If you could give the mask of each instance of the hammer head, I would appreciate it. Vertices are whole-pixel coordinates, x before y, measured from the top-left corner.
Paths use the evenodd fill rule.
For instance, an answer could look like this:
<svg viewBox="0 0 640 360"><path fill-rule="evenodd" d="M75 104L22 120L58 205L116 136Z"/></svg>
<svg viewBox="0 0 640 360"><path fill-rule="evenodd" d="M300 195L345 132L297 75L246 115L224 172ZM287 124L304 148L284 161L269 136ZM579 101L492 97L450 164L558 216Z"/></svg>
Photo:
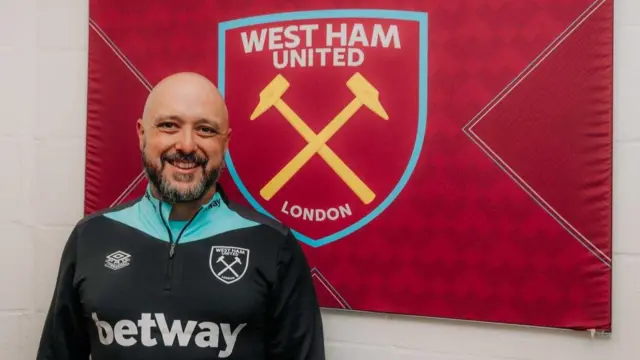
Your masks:
<svg viewBox="0 0 640 360"><path fill-rule="evenodd" d="M224 260L224 256L223 255L221 256L217 259L216 263L218 263Z"/></svg>
<svg viewBox="0 0 640 360"><path fill-rule="evenodd" d="M359 73L355 73L347 82L347 86L359 101L365 106L382 118L388 121L389 117L379 100L379 91Z"/></svg>
<svg viewBox="0 0 640 360"><path fill-rule="evenodd" d="M267 110L272 106L279 100L289 87L289 83L282 75L278 74L259 94L259 102L250 117L250 120L253 120L259 116Z"/></svg>

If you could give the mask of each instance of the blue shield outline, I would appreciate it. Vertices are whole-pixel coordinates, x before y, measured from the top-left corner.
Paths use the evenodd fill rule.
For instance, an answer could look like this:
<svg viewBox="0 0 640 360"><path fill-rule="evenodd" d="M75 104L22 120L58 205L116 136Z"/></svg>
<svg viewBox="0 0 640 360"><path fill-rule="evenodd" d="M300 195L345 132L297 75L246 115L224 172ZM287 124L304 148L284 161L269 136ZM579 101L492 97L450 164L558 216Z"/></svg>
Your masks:
<svg viewBox="0 0 640 360"><path fill-rule="evenodd" d="M218 87L224 99L225 93L226 30L255 25L296 20L307 20L335 18L365 18L402 20L415 21L419 23L419 67L418 71L419 81L419 106L416 136L412 153L409 161L399 181L394 188L382 202L368 214L353 224L333 234L317 239L313 239L293 229L292 230L297 239L312 247L316 248L331 243L351 234L366 225L382 213L393 202L403 189L413 172L421 153L427 125L427 102L428 14L424 12L366 9L342 9L338 10L329 10L307 11L280 13L243 18L219 23L218 30ZM229 149L225 155L225 159L228 171L239 190L251 205L258 211L272 218L277 219L263 207L246 188L235 169Z"/></svg>

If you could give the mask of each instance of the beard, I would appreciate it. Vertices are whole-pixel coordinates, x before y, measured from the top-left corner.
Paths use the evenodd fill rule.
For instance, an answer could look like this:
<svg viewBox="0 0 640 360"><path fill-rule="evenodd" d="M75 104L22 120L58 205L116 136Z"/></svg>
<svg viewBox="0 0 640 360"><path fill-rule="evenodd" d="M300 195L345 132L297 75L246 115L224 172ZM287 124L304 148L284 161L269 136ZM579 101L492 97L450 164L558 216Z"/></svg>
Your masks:
<svg viewBox="0 0 640 360"><path fill-rule="evenodd" d="M208 159L193 153L187 154L178 150L174 154L163 153L160 158L160 166L155 165L147 156L143 148L142 155L142 159L145 172L150 182L157 190L164 201L171 203L180 203L191 202L199 200L205 195L218 180L223 166L213 168L207 171ZM186 174L176 173L169 177L163 174L163 172L167 163L171 164L176 161L181 161L194 163L196 167L201 169L202 173L200 181L191 185L187 188L181 187L176 184L178 182L187 182L191 183L198 173Z"/></svg>

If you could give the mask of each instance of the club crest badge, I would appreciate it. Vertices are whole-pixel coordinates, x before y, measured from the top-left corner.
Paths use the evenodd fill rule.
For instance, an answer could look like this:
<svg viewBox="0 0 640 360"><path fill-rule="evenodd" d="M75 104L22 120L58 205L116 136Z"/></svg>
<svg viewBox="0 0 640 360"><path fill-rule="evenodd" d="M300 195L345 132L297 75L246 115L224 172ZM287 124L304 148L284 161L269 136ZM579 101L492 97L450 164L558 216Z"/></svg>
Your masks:
<svg viewBox="0 0 640 360"><path fill-rule="evenodd" d="M245 274L248 268L250 251L247 249L237 247L223 246L213 246L211 249L209 263L210 268L214 276L219 280L226 284L231 284L240 280Z"/></svg>
<svg viewBox="0 0 640 360"><path fill-rule="evenodd" d="M231 143L225 159L232 180L247 201L256 209L288 224L298 239L313 247L325 245L343 238L373 222L399 198L418 164L427 127L427 14L423 12L354 9L291 12L236 19L219 24L218 75L219 87L234 118L234 130L243 134Z"/></svg>

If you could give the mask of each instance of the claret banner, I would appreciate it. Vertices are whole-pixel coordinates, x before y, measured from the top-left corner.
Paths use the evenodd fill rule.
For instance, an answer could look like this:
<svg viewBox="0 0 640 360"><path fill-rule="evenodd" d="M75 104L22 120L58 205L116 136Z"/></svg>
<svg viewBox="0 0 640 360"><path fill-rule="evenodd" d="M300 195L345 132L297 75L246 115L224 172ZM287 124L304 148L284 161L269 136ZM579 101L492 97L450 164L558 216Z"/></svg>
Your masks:
<svg viewBox="0 0 640 360"><path fill-rule="evenodd" d="M611 226L613 1L496 0L319 1L112 1L90 1L86 192L85 211L89 213L139 197L146 188L135 129L148 93L161 78L179 71L196 71L216 83L227 104L233 132L221 183L230 198L285 223L293 230L309 260L322 307L582 330L611 331Z"/></svg>

